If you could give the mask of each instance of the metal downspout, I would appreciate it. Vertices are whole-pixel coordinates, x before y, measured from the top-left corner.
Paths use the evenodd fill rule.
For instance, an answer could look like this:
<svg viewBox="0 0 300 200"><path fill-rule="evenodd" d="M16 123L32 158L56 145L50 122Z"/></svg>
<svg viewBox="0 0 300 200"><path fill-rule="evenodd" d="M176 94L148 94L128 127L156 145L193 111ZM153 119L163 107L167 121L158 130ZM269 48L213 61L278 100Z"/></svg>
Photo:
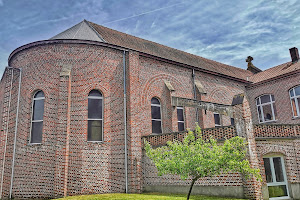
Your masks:
<svg viewBox="0 0 300 200"><path fill-rule="evenodd" d="M195 83L195 71L196 70L192 69L192 75L193 87L194 99L197 100L196 86ZM196 108L196 122L200 123L199 122L198 109L198 108Z"/></svg>
<svg viewBox="0 0 300 200"><path fill-rule="evenodd" d="M123 74L124 96L124 145L125 159L124 163L125 171L125 193L128 193L128 163L127 146L127 109L126 98L127 100L126 93L126 52L124 49L123 54Z"/></svg>
<svg viewBox="0 0 300 200"><path fill-rule="evenodd" d="M20 70L19 79L18 93L17 104L16 116L15 129L14 138L13 153L12 166L11 179L10 192L9 197L11 200L12 196L13 185L14 173L15 160L16 148L17 135L18 123L19 107L20 101L20 92L22 76L22 69L20 68L14 68Z"/></svg>
<svg viewBox="0 0 300 200"><path fill-rule="evenodd" d="M4 176L4 171L5 163L6 159L5 158L7 148L8 132L9 121L10 113L11 100L12 86L14 73L13 72L13 68L6 67L8 68L6 69L11 69L12 71L10 86L10 91L8 105L8 113L7 117L6 132L5 143L4 150L3 163L1 177L1 183L0 188L1 186L0 193L0 199L2 199L3 184Z"/></svg>

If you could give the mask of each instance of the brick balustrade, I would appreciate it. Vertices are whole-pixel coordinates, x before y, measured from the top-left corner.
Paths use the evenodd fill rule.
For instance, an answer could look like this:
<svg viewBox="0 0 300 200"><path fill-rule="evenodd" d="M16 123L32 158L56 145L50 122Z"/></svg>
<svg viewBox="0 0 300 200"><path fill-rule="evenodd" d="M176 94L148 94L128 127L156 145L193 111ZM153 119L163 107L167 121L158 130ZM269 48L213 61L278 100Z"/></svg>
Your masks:
<svg viewBox="0 0 300 200"><path fill-rule="evenodd" d="M236 132L235 127L231 126L225 126L227 127L210 128L204 129L202 130L202 134L204 139L209 139L211 135L214 139L221 140L232 138L232 137L237 136ZM166 142L169 141L177 140L182 141L187 132L173 132L171 133L167 133L159 135L151 135L142 137L142 139L145 139L150 142L150 143L153 147L157 147L166 145Z"/></svg>
<svg viewBox="0 0 300 200"><path fill-rule="evenodd" d="M300 125L294 124L257 124L255 125L254 126L254 133L256 138L288 138L299 137L300 135Z"/></svg>
<svg viewBox="0 0 300 200"><path fill-rule="evenodd" d="M254 133L256 138L291 138L300 136L300 125L286 124L270 124L266 125L256 124L254 127ZM209 139L210 136L218 140L222 140L231 138L237 135L235 127L231 126L225 126L227 127L210 128L202 130L202 134L204 139ZM157 147L166 145L166 142L176 140L182 141L187 132L174 132L170 133L167 133L159 135L152 135L141 137L149 141L152 146Z"/></svg>

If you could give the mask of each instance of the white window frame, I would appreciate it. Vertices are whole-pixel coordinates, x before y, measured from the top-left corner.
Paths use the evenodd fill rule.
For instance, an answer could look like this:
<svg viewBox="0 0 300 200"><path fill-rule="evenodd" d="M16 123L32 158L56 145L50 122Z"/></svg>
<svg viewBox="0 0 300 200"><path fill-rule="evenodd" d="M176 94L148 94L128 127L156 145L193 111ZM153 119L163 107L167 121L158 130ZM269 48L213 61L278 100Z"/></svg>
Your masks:
<svg viewBox="0 0 300 200"><path fill-rule="evenodd" d="M31 118L30 131L29 144L33 144L31 145L38 144L42 144L42 142L38 143L35 143L31 142L32 137L32 133L33 123L36 122L43 122L43 119L41 120L33 120L34 104L35 101L38 100L44 100L44 107L45 109L45 93L41 90L39 90L35 92L32 99L31 114ZM34 96L39 92L43 92L44 96L44 97L39 97L35 98ZM44 112L43 114L43 118L44 118Z"/></svg>
<svg viewBox="0 0 300 200"><path fill-rule="evenodd" d="M272 94L264 94L262 95L261 95L255 99L255 103L257 108L258 117L259 124L260 123L272 122L276 121L276 118L274 110L275 98L275 96L273 101L272 97ZM263 106L267 106L265 105L271 105L272 115L273 120L267 120L267 122L264 118ZM261 97L263 96L267 96L265 95L269 95L270 101L271 102L263 103L262 105L261 101ZM262 121L261 122L259 114L259 110L258 108L260 108L261 112L261 117ZM259 100L259 104L257 104L257 100Z"/></svg>
<svg viewBox="0 0 300 200"><path fill-rule="evenodd" d="M97 141L92 141L88 140L88 136L87 138L87 142L97 143L102 142L104 142L104 119L103 121L104 115L104 100L102 92L99 91L95 89L91 90L90 92L94 90L98 91L102 96L101 97L95 96L89 96L88 94L88 99L98 99L100 100L101 98L102 102L102 119L96 118L88 118L88 121L101 121L102 127L102 136L101 140ZM89 113L89 110L88 111Z"/></svg>
<svg viewBox="0 0 300 200"><path fill-rule="evenodd" d="M162 114L161 103L160 99L156 98L158 97L154 97L150 99L152 100L154 98L158 100L159 102L159 104L152 104L151 102L151 130L152 128L152 121L160 121L160 124L162 132L163 133L162 118ZM152 116L152 106L159 107L160 109L160 114L161 118L159 119L153 119ZM160 133L151 133L154 134L162 134Z"/></svg>
<svg viewBox="0 0 300 200"><path fill-rule="evenodd" d="M270 186L275 186L284 185L286 186L287 194L289 196L278 197L268 198L271 200L275 200L286 199L290 197L288 185L287 176L285 168L284 160L282 155L272 155L268 156L264 156L263 158L268 158L270 162L270 165L272 177L273 182L267 183L268 188ZM275 170L274 165L273 158L277 158L275 157L280 157L281 161L283 177L284 181L282 182L277 182L276 179Z"/></svg>
<svg viewBox="0 0 300 200"><path fill-rule="evenodd" d="M213 113L214 119L215 127L221 127L222 125L222 119L220 113L213 112L215 113ZM219 115L220 124L216 124L215 121L215 115Z"/></svg>
<svg viewBox="0 0 300 200"><path fill-rule="evenodd" d="M296 86L289 90L289 93L290 99L293 115L294 118L300 117L300 107L299 109L300 105L298 103L297 99L300 99L300 95L296 95L295 91L295 87L296 88L300 87L300 86ZM294 113L295 113L292 102L293 101L295 102L296 110L297 115L295 117ZM292 98L291 93L292 91L294 95Z"/></svg>
<svg viewBox="0 0 300 200"><path fill-rule="evenodd" d="M176 108L177 120L177 127L179 132L179 126L178 125L179 123L183 123L184 129L185 131L185 118L184 111L184 107L181 106L177 106ZM183 121L179 121L178 118L178 112L177 114L178 111L177 110L182 110L183 114Z"/></svg>

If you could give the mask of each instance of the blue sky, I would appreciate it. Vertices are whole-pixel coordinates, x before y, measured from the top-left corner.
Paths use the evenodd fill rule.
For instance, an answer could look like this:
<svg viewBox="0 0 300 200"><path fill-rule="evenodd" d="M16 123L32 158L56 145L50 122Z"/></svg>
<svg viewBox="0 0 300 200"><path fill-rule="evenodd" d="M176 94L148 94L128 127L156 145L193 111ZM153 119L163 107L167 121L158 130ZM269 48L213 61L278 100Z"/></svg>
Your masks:
<svg viewBox="0 0 300 200"><path fill-rule="evenodd" d="M248 64L244 61L250 54L254 59L253 63L263 70L290 60L289 48L296 46L300 49L300 3L294 0L200 0L93 0L0 0L0 74L2 74L7 63L7 59L10 53L19 46L35 41L48 39L85 19L117 30L204 57L245 69Z"/></svg>

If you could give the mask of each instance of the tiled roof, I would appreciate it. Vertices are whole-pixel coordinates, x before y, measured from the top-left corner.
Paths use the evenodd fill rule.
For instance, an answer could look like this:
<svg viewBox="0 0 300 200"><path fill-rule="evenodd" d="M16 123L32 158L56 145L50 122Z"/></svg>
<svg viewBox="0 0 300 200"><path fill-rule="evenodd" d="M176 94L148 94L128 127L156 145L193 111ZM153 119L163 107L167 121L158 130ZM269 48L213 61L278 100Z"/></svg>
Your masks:
<svg viewBox="0 0 300 200"><path fill-rule="evenodd" d="M80 39L104 42L115 45L131 49L168 60L173 61L191 66L208 71L252 82L257 83L278 77L282 75L292 73L293 71L300 70L300 62L296 63L288 62L255 74L249 71L214 61L195 55L150 41L127 34L84 20L78 24L50 39Z"/></svg>
<svg viewBox="0 0 300 200"><path fill-rule="evenodd" d="M191 54L172 48L150 41L143 39L130 35L105 27L91 22L88 22L101 37L108 43L132 49L148 54L166 59L177 62L185 64L206 70L245 80L249 77L253 75L253 73L249 71L224 64L211 60L198 56Z"/></svg>
<svg viewBox="0 0 300 200"><path fill-rule="evenodd" d="M259 73L255 74L256 75L251 76L249 80L254 83L256 83L270 79L275 78L282 75L292 73L295 71L300 70L300 62L295 63L289 62L282 64L268 69Z"/></svg>
<svg viewBox="0 0 300 200"><path fill-rule="evenodd" d="M64 31L58 34L51 38L50 39L50 40L59 39L76 39L87 40L103 42L105 41L99 36L96 31L91 28L88 23L85 20Z"/></svg>

